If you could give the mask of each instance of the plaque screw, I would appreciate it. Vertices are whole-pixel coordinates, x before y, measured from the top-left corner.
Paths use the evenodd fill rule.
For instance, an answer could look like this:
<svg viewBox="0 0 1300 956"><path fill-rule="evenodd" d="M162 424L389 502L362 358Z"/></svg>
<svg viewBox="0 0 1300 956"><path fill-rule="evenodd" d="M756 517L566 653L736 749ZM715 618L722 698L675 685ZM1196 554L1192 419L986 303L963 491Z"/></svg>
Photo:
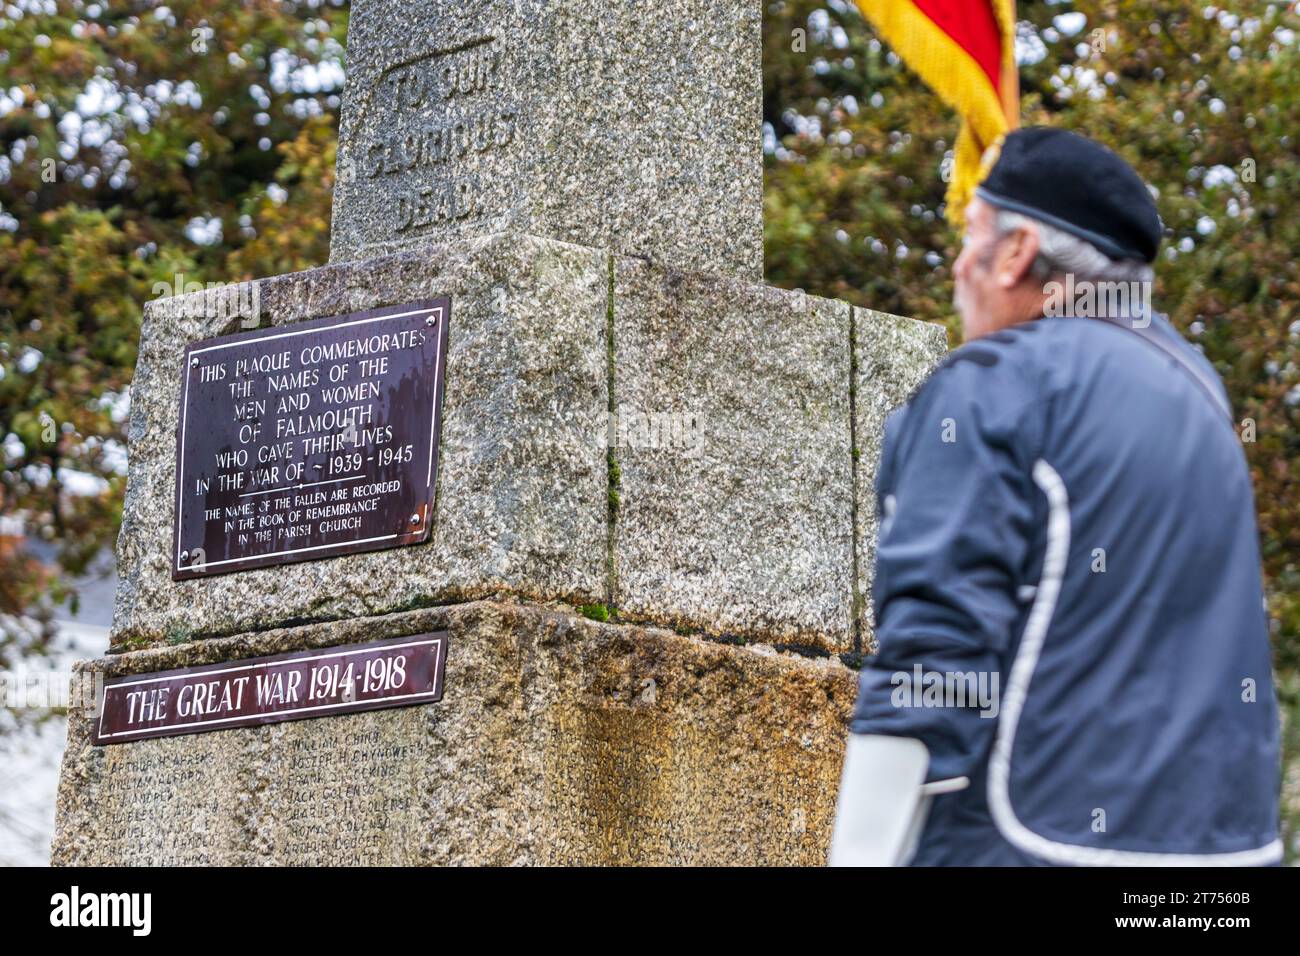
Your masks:
<svg viewBox="0 0 1300 956"><path fill-rule="evenodd" d="M416 513L411 515L409 520L412 525L418 525L420 522L420 517L418 513Z"/></svg>
<svg viewBox="0 0 1300 956"><path fill-rule="evenodd" d="M180 556L181 563L187 562L189 558L189 551L183 551Z"/></svg>
<svg viewBox="0 0 1300 956"><path fill-rule="evenodd" d="M431 315L426 318L426 325L431 327L436 324L436 319Z"/></svg>
<svg viewBox="0 0 1300 956"><path fill-rule="evenodd" d="M199 365L199 360L197 356L193 356L191 360L191 367L197 368Z"/></svg>

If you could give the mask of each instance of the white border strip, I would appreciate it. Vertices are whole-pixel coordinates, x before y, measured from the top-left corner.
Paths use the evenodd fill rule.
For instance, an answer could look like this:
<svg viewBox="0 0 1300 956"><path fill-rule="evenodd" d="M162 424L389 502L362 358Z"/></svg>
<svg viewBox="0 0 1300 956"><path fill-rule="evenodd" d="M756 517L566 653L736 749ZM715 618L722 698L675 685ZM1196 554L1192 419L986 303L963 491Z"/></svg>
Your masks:
<svg viewBox="0 0 1300 956"><path fill-rule="evenodd" d="M402 537L402 532L387 535L330 544L319 545L283 551L267 553L257 555L256 559L260 559L307 552L327 548L343 548ZM254 558L235 558L216 561L204 562L202 566L208 568L241 561L252 560ZM192 567L188 568L182 567L181 570L192 570Z"/></svg>
<svg viewBox="0 0 1300 956"><path fill-rule="evenodd" d="M1016 815L1010 799L1009 780L1016 730L1050 624L1065 574L1071 536L1068 492L1059 474L1041 458L1034 464L1033 479L1047 498L1049 508L1046 549L1041 579L1011 671L989 766L988 799L993 820L1005 839L1018 849L1051 862L1079 866L1253 866L1274 863L1281 859L1283 850L1280 838L1252 850L1202 854L1167 853L1110 849L1057 842L1031 831Z"/></svg>
<svg viewBox="0 0 1300 956"><path fill-rule="evenodd" d="M442 306L426 308L361 319L329 326L330 329L343 328L380 321L408 317L414 315L439 313L441 316ZM255 339L245 336L236 336L234 341L224 343L190 351L190 356L227 348L246 346ZM266 336L256 339L258 343L273 341L278 339L315 332L319 329L302 329Z"/></svg>

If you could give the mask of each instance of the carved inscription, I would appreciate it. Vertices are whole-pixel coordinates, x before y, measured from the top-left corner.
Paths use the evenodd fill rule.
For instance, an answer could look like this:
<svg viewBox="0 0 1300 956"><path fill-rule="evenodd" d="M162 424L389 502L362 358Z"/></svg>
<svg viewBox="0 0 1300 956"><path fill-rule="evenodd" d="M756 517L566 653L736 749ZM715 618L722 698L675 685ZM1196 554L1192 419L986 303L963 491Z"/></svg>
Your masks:
<svg viewBox="0 0 1300 956"><path fill-rule="evenodd" d="M383 70L366 100L362 144L356 148L361 180L383 184L391 210L390 228L397 237L417 235L423 230L489 214L488 187L484 185L482 157L510 148L518 136L519 117L504 77L504 49L495 38L484 38L451 50L441 51Z"/></svg>
<svg viewBox="0 0 1300 956"><path fill-rule="evenodd" d="M303 864L333 862L344 859L352 863L398 862L411 836L407 832L412 810L417 809L413 791L419 778L415 770L418 760L411 746L389 733L353 722L350 730L328 736L299 734L289 741L282 757L274 797L279 806L283 845L289 849L284 859Z"/></svg>
<svg viewBox="0 0 1300 956"><path fill-rule="evenodd" d="M327 724L287 724L265 730L247 729L201 738L142 741L110 750L96 808L96 840L89 860L129 865L201 866L242 864L271 858L280 865L389 864L413 862L420 845L420 768L429 757L411 742L414 723L395 710L339 717Z"/></svg>

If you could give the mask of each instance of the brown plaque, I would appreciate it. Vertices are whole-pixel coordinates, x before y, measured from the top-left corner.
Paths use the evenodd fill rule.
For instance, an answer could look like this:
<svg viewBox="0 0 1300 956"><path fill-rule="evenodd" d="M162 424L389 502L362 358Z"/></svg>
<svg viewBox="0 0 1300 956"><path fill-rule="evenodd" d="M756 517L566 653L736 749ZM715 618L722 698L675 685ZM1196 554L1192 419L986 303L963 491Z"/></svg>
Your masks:
<svg viewBox="0 0 1300 956"><path fill-rule="evenodd" d="M423 542L430 536L436 479L450 300L441 298L194 342L186 349L178 426L172 578L181 579Z"/></svg>
<svg viewBox="0 0 1300 956"><path fill-rule="evenodd" d="M92 732L92 743L102 746L155 737L200 733L208 731L435 702L442 698L448 632L440 632L316 650L310 650L106 680Z"/></svg>

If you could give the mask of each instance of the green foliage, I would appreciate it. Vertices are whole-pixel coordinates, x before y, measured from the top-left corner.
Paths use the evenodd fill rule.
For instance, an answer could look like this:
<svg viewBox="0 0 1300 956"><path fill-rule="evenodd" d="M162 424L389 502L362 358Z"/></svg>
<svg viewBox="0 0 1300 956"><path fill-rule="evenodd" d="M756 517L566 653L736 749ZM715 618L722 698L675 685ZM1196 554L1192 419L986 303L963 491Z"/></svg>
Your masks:
<svg viewBox="0 0 1300 956"><path fill-rule="evenodd" d="M1279 675L1277 690L1279 704L1282 714L1282 744L1284 756L1284 774L1281 810L1282 837L1288 860L1293 865L1300 850L1300 673L1290 671Z"/></svg>
<svg viewBox="0 0 1300 956"><path fill-rule="evenodd" d="M91 3L59 2L52 14L31 12L32 4L0 9L0 439L0 514L21 519L27 536L57 543L60 570L75 575L116 536L121 510L128 388L135 364L143 302L187 282L231 281L316 266L326 259L346 9L334 2L148 3ZM0 612L48 618L50 604L76 598L12 541L0 549ZM207 224L207 237L194 232L195 223ZM25 638L23 654L40 650ZM9 657L0 638L0 667Z"/></svg>
<svg viewBox="0 0 1300 956"><path fill-rule="evenodd" d="M169 627L165 636L165 640L168 645L174 646L187 643L193 639L191 629L185 625L174 625Z"/></svg>

